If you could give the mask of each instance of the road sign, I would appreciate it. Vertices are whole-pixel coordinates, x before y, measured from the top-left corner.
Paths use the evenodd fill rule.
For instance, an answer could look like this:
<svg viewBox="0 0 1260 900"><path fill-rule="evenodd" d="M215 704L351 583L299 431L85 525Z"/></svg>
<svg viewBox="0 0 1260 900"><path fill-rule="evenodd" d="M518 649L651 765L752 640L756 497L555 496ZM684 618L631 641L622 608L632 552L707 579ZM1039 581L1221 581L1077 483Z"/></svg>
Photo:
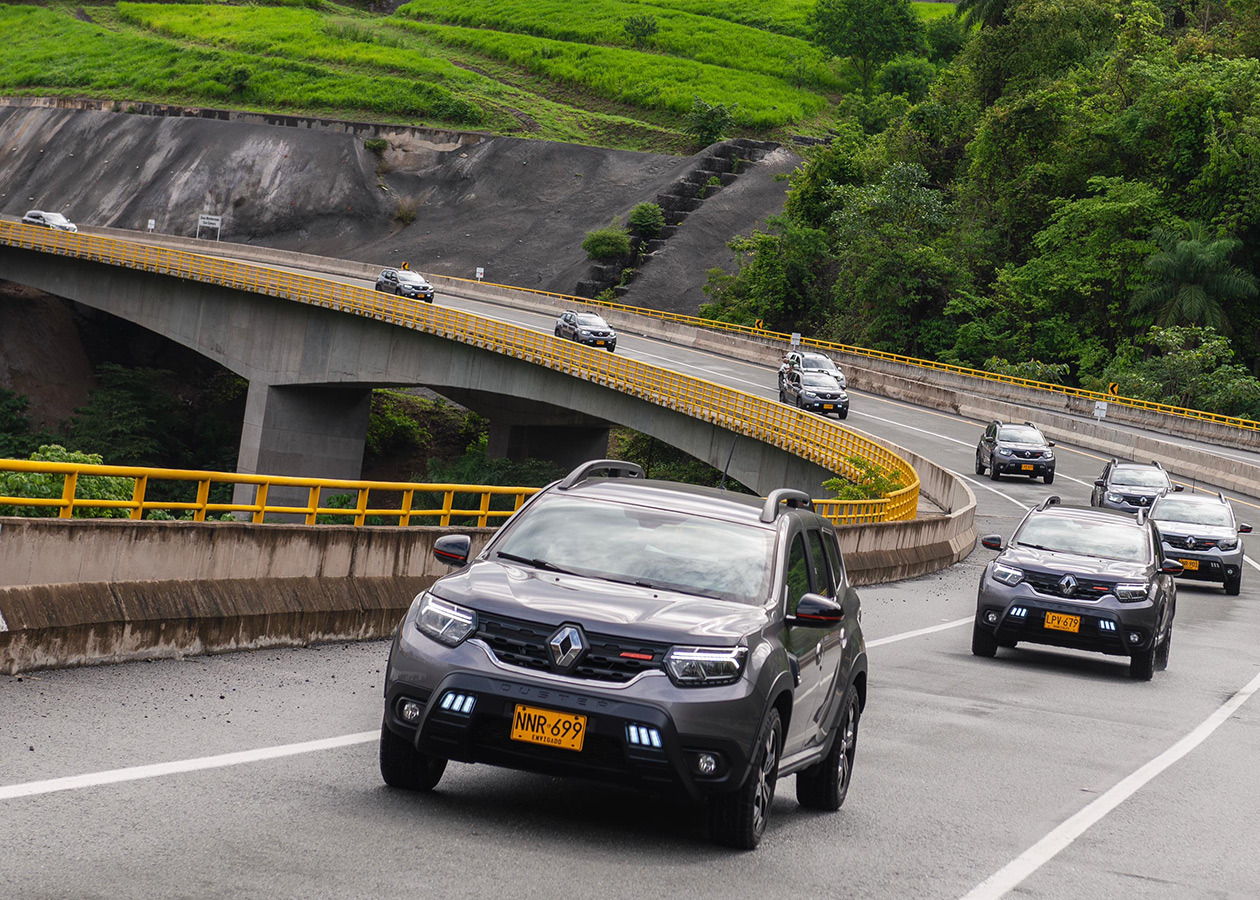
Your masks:
<svg viewBox="0 0 1260 900"><path fill-rule="evenodd" d="M760 318L755 320L755 327L758 329L764 329L764 320Z"/></svg>
<svg viewBox="0 0 1260 900"><path fill-rule="evenodd" d="M1112 382L1108 384L1108 394L1115 396L1119 396L1119 387L1118 383Z"/></svg>
<svg viewBox="0 0 1260 900"><path fill-rule="evenodd" d="M1094 408L1094 415L1097 419L1101 419L1105 418L1108 405L1107 401L1095 401Z"/></svg>
<svg viewBox="0 0 1260 900"><path fill-rule="evenodd" d="M148 232L152 233L155 229L156 223L154 219L149 219L147 225Z"/></svg>
<svg viewBox="0 0 1260 900"><path fill-rule="evenodd" d="M200 231L204 228L213 228L216 232L216 241L220 240L222 217L208 214L201 214L198 219L197 232L196 237L200 238Z"/></svg>
<svg viewBox="0 0 1260 900"><path fill-rule="evenodd" d="M484 267L476 267L476 280L481 281L484 275Z"/></svg>
<svg viewBox="0 0 1260 900"><path fill-rule="evenodd" d="M790 344L792 347L796 347L800 346L802 334L798 332L793 332L791 335L791 339Z"/></svg>

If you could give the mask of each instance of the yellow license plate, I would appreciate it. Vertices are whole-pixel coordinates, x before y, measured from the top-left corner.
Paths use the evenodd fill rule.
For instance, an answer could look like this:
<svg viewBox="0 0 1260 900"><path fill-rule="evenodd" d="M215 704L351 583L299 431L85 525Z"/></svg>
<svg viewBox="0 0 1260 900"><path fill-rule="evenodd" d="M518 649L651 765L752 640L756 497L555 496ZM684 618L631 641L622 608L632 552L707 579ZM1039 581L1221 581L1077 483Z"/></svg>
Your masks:
<svg viewBox="0 0 1260 900"><path fill-rule="evenodd" d="M824 404L822 408L826 411L830 411L834 409L834 404Z"/></svg>
<svg viewBox="0 0 1260 900"><path fill-rule="evenodd" d="M1074 633L1078 633L1080 625L1080 617L1076 615L1069 615L1052 612L1047 612L1045 616L1045 628L1049 629L1058 630Z"/></svg>
<svg viewBox="0 0 1260 900"><path fill-rule="evenodd" d="M1191 559L1182 559L1178 560L1186 571L1197 571L1199 568L1199 561Z"/></svg>
<svg viewBox="0 0 1260 900"><path fill-rule="evenodd" d="M596 340L596 342L595 342L597 346L601 346L605 345L605 341L603 340Z"/></svg>
<svg viewBox="0 0 1260 900"><path fill-rule="evenodd" d="M1021 471L1034 471L1034 465L1030 464L1021 464Z"/></svg>
<svg viewBox="0 0 1260 900"><path fill-rule="evenodd" d="M515 708L510 738L514 740L539 744L576 751L582 751L587 719L583 716L518 704Z"/></svg>

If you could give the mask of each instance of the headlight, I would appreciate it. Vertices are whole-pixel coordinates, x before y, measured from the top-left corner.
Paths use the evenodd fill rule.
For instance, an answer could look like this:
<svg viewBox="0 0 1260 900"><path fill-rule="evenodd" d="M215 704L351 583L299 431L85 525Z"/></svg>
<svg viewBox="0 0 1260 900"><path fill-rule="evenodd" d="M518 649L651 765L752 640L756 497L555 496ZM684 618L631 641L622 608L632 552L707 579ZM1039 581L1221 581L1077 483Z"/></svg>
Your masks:
<svg viewBox="0 0 1260 900"><path fill-rule="evenodd" d="M1008 457L1012 455L1012 451L1007 448L1001 448L997 451L999 455Z"/></svg>
<svg viewBox="0 0 1260 900"><path fill-rule="evenodd" d="M994 563L992 574L993 578L1003 584L1010 586L1014 586L1020 583L1023 579L1024 575L1023 571L1017 568L998 563Z"/></svg>
<svg viewBox="0 0 1260 900"><path fill-rule="evenodd" d="M417 597L420 607L416 620L416 628L429 637L448 646L455 646L475 632L477 623L475 612L434 597L426 592Z"/></svg>
<svg viewBox="0 0 1260 900"><path fill-rule="evenodd" d="M1106 496L1107 502L1118 503L1123 502L1123 496L1119 494L1112 492L1108 492Z"/></svg>
<svg viewBox="0 0 1260 900"><path fill-rule="evenodd" d="M1043 458L1047 460L1051 460L1055 458L1053 452L1048 450L1043 452Z"/></svg>
<svg viewBox="0 0 1260 900"><path fill-rule="evenodd" d="M843 390L839 392L838 399L843 401L848 399L848 394Z"/></svg>
<svg viewBox="0 0 1260 900"><path fill-rule="evenodd" d="M1115 595L1120 602L1138 602L1146 599L1150 589L1148 584L1144 583L1121 583L1116 585L1115 590Z"/></svg>
<svg viewBox="0 0 1260 900"><path fill-rule="evenodd" d="M1217 544L1218 549L1225 551L1232 551L1237 549L1239 542L1237 538L1228 539L1220 539Z"/></svg>
<svg viewBox="0 0 1260 900"><path fill-rule="evenodd" d="M723 648L685 647L673 647L667 652L664 662L670 678L679 686L701 686L729 684L739 680L747 653L747 647Z"/></svg>
<svg viewBox="0 0 1260 900"><path fill-rule="evenodd" d="M802 396L807 399L816 399L818 395L814 392L809 390L805 390L802 392Z"/></svg>
<svg viewBox="0 0 1260 900"><path fill-rule="evenodd" d="M591 336L591 331L588 329L579 329L578 333L582 336L587 336L587 337Z"/></svg>

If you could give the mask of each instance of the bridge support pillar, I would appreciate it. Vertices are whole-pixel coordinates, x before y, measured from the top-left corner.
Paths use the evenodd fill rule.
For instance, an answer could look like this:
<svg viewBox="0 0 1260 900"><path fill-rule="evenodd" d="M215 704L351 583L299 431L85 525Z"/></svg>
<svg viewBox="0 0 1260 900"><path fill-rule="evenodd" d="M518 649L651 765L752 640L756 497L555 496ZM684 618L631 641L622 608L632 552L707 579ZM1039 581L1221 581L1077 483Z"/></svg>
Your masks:
<svg viewBox="0 0 1260 900"><path fill-rule="evenodd" d="M607 457L609 429L605 426L514 424L492 420L489 428L488 452L491 457L518 460L533 458L553 461L566 471L587 460Z"/></svg>
<svg viewBox="0 0 1260 900"><path fill-rule="evenodd" d="M370 406L371 389L358 387L277 386L251 380L248 392L237 469L241 473L348 479L360 479ZM268 502L305 506L308 496L305 488L272 489ZM236 485L233 502L251 503L254 495L253 485Z"/></svg>

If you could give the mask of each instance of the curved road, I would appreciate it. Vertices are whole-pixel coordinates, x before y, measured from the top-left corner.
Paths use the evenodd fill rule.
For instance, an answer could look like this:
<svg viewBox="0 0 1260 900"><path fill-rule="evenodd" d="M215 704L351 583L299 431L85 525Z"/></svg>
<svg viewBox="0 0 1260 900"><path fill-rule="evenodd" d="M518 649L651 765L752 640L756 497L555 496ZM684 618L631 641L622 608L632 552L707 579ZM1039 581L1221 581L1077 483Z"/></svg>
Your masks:
<svg viewBox="0 0 1260 900"><path fill-rule="evenodd" d="M484 767L453 764L433 796L405 796L381 785L375 759L386 645L382 641L0 677L0 895L16 898L327 897L801 897L942 898L1014 896L1076 900L1083 897L1260 898L1260 769L1253 761L1260 734L1260 646L1260 566L1249 564L1240 597L1225 597L1220 588L1181 584L1171 666L1149 683L1130 682L1124 659L1024 646L987 661L970 656L968 629L979 571L992 555L979 547L965 562L935 576L861 589L873 673L852 791L839 814L809 813L796 806L791 778L781 783L766 838L757 852L738 855L707 844L703 810L667 798ZM1055 486L970 476L979 423L854 391L849 424L913 449L966 476L977 494L979 530L1008 535L1026 510L1052 492L1084 504L1104 459L1093 452L1061 445ZM617 352L770 397L776 394L774 371L632 335L622 336ZM440 301L550 332L551 317L440 295ZM1260 499L1234 496L1240 519L1260 525Z"/></svg>

